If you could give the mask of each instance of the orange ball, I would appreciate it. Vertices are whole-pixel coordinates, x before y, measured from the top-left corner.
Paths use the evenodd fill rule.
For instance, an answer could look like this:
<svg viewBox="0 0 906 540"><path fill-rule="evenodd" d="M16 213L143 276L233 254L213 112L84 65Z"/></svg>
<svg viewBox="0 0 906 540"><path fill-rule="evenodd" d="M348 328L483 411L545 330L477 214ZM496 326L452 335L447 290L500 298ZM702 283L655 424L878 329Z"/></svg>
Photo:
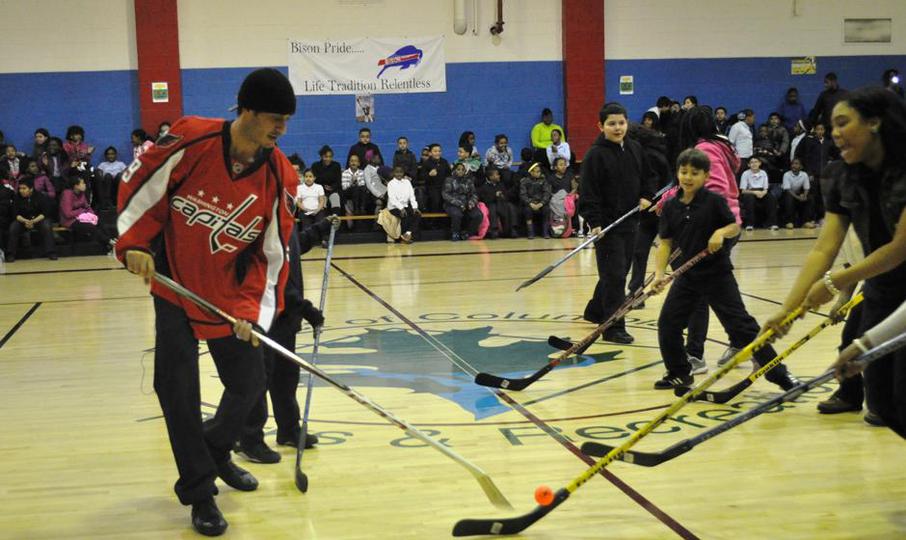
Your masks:
<svg viewBox="0 0 906 540"><path fill-rule="evenodd" d="M554 499L554 494L552 490L549 486L545 485L541 485L536 488L534 495L536 502L542 506L546 506L552 503Z"/></svg>

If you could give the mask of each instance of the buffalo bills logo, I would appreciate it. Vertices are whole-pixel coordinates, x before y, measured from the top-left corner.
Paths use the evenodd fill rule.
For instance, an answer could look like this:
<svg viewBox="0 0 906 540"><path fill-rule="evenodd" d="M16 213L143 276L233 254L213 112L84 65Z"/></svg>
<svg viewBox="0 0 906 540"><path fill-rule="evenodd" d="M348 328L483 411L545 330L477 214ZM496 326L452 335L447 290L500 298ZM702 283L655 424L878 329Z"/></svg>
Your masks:
<svg viewBox="0 0 906 540"><path fill-rule="evenodd" d="M399 49L393 54L386 58L378 61L378 66L383 66L376 78L380 78L387 69L393 67L397 67L402 70L414 66L418 65L423 55L423 51L410 44Z"/></svg>

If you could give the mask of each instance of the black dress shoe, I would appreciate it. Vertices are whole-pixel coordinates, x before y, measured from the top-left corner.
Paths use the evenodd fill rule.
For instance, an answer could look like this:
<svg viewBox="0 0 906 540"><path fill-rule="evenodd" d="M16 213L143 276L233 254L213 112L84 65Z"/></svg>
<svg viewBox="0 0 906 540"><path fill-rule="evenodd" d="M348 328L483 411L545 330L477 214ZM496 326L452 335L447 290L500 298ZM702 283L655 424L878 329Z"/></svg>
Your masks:
<svg viewBox="0 0 906 540"><path fill-rule="evenodd" d="M602 336L602 340L609 342L621 344L630 344L634 342L634 337L629 334L623 329L607 329Z"/></svg>
<svg viewBox="0 0 906 540"><path fill-rule="evenodd" d="M235 489L243 491L254 491L258 486L258 482L254 476L249 472L239 467L231 460L217 466L217 474L226 484Z"/></svg>
<svg viewBox="0 0 906 540"><path fill-rule="evenodd" d="M871 411L869 411L864 415L863 420L870 425L878 427L884 427L888 424L877 414Z"/></svg>
<svg viewBox="0 0 906 540"><path fill-rule="evenodd" d="M861 404L853 404L833 394L829 399L819 402L817 406L818 411L823 414L835 414L847 412L857 412L861 410Z"/></svg>
<svg viewBox="0 0 906 540"><path fill-rule="evenodd" d="M233 451L240 455L247 460L254 463L271 464L278 463L281 459L281 455L267 446L263 441L259 441L247 445L237 442L234 446Z"/></svg>
<svg viewBox="0 0 906 540"><path fill-rule="evenodd" d="M205 536L218 536L223 534L227 528L228 524L214 501L213 497L202 502L193 504L191 514L192 524L196 531Z"/></svg>
<svg viewBox="0 0 906 540"><path fill-rule="evenodd" d="M298 432L293 435L285 435L277 434L277 444L280 445L293 447L297 447L299 435ZM306 449L312 449L318 442L317 436L307 432L304 447Z"/></svg>

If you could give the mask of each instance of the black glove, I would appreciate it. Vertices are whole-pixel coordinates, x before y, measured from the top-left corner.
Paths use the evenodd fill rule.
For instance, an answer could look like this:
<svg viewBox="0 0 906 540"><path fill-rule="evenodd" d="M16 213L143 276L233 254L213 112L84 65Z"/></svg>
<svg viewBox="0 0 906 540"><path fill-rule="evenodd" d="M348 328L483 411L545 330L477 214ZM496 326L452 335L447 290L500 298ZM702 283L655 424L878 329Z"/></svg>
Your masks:
<svg viewBox="0 0 906 540"><path fill-rule="evenodd" d="M304 320L310 324L314 328L322 326L325 320L321 311L313 306L310 302L303 308L302 316Z"/></svg>

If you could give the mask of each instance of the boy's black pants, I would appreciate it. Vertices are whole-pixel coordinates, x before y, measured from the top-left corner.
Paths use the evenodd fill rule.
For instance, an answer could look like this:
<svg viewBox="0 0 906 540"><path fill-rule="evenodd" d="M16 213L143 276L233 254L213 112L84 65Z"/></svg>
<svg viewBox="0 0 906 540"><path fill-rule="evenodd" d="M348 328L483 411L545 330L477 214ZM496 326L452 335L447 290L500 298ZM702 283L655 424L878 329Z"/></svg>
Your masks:
<svg viewBox="0 0 906 540"><path fill-rule="evenodd" d="M728 271L709 276L704 279L691 278L687 275L680 276L671 286L662 308L658 324L659 347L668 371L674 375L688 375L691 371L684 345L683 334L693 311L700 299L704 299L717 316L721 324L729 336L731 346L742 349L756 338L760 329L758 323L747 311L741 297L736 280L732 273ZM760 366L770 362L776 355L776 351L768 344L756 352L753 357ZM786 374L787 370L783 364L779 364L765 375L769 381L774 381Z"/></svg>
<svg viewBox="0 0 906 540"><path fill-rule="evenodd" d="M213 417L203 422L200 412L200 395L198 357L198 342L193 333L185 312L179 307L159 298L154 297L156 331L154 388L161 406L179 475L174 489L181 503L187 505L205 500L214 494L217 465L229 461L232 445L239 437L250 410L263 391L265 382L265 371L260 347L256 347L233 336L207 340L207 344L224 388L217 410Z"/></svg>
<svg viewBox="0 0 906 540"><path fill-rule="evenodd" d="M595 251L597 267L599 278L592 299L587 303L584 314L586 319L603 321L610 317L625 300L626 279L635 244L636 232L636 226L628 231L611 231L595 244ZM625 329L625 321L622 317L609 328L616 329Z"/></svg>
<svg viewBox="0 0 906 540"><path fill-rule="evenodd" d="M300 410L296 395L300 377L300 366L276 353L270 347L262 346L267 382L267 393L269 393L279 436L289 438L295 436L299 428ZM268 416L267 397L263 390L252 408L239 439L241 445L247 448L264 441L264 429ZM296 351L296 335L300 326L300 317L282 314L274 323L268 336L290 351Z"/></svg>

